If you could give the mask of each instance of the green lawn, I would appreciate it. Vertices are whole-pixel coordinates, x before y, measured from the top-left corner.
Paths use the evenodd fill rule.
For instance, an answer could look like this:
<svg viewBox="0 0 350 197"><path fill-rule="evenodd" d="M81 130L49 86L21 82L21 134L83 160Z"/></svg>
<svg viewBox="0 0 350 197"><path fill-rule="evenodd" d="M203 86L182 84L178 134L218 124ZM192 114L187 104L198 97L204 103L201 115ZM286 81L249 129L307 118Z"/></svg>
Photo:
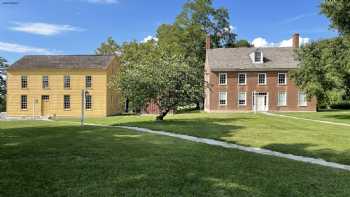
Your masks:
<svg viewBox="0 0 350 197"><path fill-rule="evenodd" d="M153 116L118 116L101 119L89 119L88 122L111 125L127 125L136 126L185 134L202 137L217 139L248 146L259 147L266 148L272 150L299 155L314 157L350 165L350 127L333 125L302 120L298 120L280 117L270 116L262 114L246 113L191 113L189 114L183 114L167 116L164 122L155 122ZM307 113L310 115L318 116L318 113ZM338 114L334 112L334 117Z"/></svg>
<svg viewBox="0 0 350 197"><path fill-rule="evenodd" d="M303 113L304 112L290 113L283 113L281 114L304 118L318 120L335 122L340 123L345 123L350 124L350 110L344 110L340 111L324 111L316 113L311 113L307 112Z"/></svg>
<svg viewBox="0 0 350 197"><path fill-rule="evenodd" d="M0 122L0 196L34 196L152 196L309 196L342 196L346 197L350 195L350 172L339 170L278 158L199 144L162 136L158 136L119 129L92 127L81 128L75 125L64 122L40 122L26 121ZM217 119L217 128L230 130L235 129L242 129L241 125L233 128L231 114ZM186 127L191 125L177 115L173 122L184 121ZM245 115L247 117L235 121L249 121L250 115ZM197 119L204 118L206 114L196 114ZM197 124L192 123L195 127L206 122L203 120ZM216 125L212 125L210 129L214 129Z"/></svg>

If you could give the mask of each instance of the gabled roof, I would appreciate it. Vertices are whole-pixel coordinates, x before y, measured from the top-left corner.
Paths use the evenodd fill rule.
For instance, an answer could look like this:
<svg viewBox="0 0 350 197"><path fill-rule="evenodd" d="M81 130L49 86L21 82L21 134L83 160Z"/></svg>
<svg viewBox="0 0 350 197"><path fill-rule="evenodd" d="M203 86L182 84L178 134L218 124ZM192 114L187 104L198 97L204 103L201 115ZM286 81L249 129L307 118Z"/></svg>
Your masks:
<svg viewBox="0 0 350 197"><path fill-rule="evenodd" d="M294 52L295 48L289 47L281 48L283 47L273 47L269 48L259 48L263 53L264 59L264 63L260 64L253 63L250 55L258 49L258 48L225 48L211 49L207 50L207 62L212 71L228 71L245 70L249 71L262 70L284 70L295 69L298 65L298 61L295 60Z"/></svg>
<svg viewBox="0 0 350 197"><path fill-rule="evenodd" d="M110 64L115 57L116 56L108 55L29 55L21 58L8 68L8 70L23 69L39 69L43 68L48 69L46 68L59 69L106 69Z"/></svg>

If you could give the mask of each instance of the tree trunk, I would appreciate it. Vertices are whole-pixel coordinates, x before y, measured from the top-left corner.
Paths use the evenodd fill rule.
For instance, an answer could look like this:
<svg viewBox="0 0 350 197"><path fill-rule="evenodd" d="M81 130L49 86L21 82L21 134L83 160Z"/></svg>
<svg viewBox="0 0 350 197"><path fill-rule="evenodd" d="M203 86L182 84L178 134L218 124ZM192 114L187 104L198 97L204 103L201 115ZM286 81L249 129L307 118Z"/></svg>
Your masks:
<svg viewBox="0 0 350 197"><path fill-rule="evenodd" d="M163 121L164 118L170 110L168 109L164 110L162 110L160 111L158 116L156 118L157 121Z"/></svg>

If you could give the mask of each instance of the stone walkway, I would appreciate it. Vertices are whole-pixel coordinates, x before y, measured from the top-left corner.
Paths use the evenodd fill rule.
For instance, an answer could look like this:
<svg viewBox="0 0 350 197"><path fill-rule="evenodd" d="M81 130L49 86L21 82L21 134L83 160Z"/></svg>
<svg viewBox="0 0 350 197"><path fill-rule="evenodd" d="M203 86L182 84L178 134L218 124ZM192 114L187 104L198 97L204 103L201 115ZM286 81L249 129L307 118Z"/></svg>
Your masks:
<svg viewBox="0 0 350 197"><path fill-rule="evenodd" d="M345 126L350 127L350 124L342 123L341 123L326 121L319 120L304 118L292 116L287 115L277 114L266 112L264 112L264 114L272 116L277 116L282 117L295 119L308 121L322 123L335 125L340 126Z"/></svg>
<svg viewBox="0 0 350 197"><path fill-rule="evenodd" d="M248 147L230 143L225 142L211 139L196 137L180 134L171 133L163 131L157 131L149 129L136 127L126 126L111 126L91 124L86 124L92 126L115 128L120 128L132 130L140 132L149 133L166 136L173 137L189 141L200 143L227 148L240 150L242 151L254 153L259 154L268 155L283 158L299 161L307 163L315 164L328 167L350 171L350 166L326 161L322 159L317 159L308 157L292 155L293 154L287 154L269 150L260 148Z"/></svg>

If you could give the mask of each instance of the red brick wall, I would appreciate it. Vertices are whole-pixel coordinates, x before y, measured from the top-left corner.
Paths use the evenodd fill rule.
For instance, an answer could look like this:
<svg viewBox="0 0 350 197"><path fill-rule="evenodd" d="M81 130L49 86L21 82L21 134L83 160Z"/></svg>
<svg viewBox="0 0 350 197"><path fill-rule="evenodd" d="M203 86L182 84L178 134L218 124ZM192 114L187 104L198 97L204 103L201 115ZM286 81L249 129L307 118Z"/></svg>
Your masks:
<svg viewBox="0 0 350 197"><path fill-rule="evenodd" d="M307 106L305 107L298 106L298 97L299 89L294 85L293 81L288 79L287 85L278 85L277 78L279 71L272 71L270 72L227 72L227 85L219 85L219 73L223 72L211 72L209 75L209 91L206 92L206 111L253 111L252 99L252 95L254 91L259 92L264 92L268 93L269 111L316 111L316 99L314 98L307 102ZM278 91L287 91L287 106L278 106ZM238 96L239 92L247 92L247 106L238 106ZM223 106L219 106L219 91L227 92L227 105ZM247 84L242 86L238 84L238 73L247 73ZM267 73L267 85L258 85L258 73ZM280 71L282 73L287 71Z"/></svg>

